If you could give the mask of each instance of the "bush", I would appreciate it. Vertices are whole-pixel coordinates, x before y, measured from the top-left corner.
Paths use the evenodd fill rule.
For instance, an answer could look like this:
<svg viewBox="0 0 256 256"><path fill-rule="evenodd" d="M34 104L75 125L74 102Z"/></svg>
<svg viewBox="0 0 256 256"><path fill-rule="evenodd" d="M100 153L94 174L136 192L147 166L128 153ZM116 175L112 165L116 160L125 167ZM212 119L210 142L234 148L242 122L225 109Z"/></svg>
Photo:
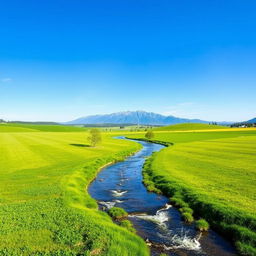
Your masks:
<svg viewBox="0 0 256 256"><path fill-rule="evenodd" d="M120 219L128 216L128 214L124 209L117 207L112 207L112 208L108 210L108 214L113 218L116 219Z"/></svg>
<svg viewBox="0 0 256 256"><path fill-rule="evenodd" d="M209 228L209 223L204 219L198 219L200 220L196 221L196 228L200 231L207 231Z"/></svg>
<svg viewBox="0 0 256 256"><path fill-rule="evenodd" d="M125 228L131 232L135 233L136 231L133 226L131 222L128 220L124 220L120 221L119 225Z"/></svg>
<svg viewBox="0 0 256 256"><path fill-rule="evenodd" d="M183 214L182 212L182 217L185 222L188 223L192 223L194 220L193 216L189 213L188 212L184 212Z"/></svg>

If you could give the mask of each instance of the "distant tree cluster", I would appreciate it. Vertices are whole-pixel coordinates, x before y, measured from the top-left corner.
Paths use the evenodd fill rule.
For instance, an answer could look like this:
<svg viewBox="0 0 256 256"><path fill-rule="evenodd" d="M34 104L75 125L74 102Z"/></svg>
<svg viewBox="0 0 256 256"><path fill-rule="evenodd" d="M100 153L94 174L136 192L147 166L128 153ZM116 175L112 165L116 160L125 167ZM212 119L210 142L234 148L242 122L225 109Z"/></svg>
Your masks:
<svg viewBox="0 0 256 256"><path fill-rule="evenodd" d="M210 122L209 125L218 125L217 122Z"/></svg>
<svg viewBox="0 0 256 256"><path fill-rule="evenodd" d="M111 132L113 130L111 129L106 129L108 128L104 129L104 131L106 131L107 133L107 131Z"/></svg>
<svg viewBox="0 0 256 256"><path fill-rule="evenodd" d="M143 126L135 126L129 130L132 132L135 132L145 130L143 131L148 131L148 130L153 128L153 126L145 125Z"/></svg>
<svg viewBox="0 0 256 256"><path fill-rule="evenodd" d="M256 127L256 123L252 123L242 122L238 122L240 123L235 123L230 126L232 127Z"/></svg>
<svg viewBox="0 0 256 256"><path fill-rule="evenodd" d="M91 147L95 147L97 145L101 143L102 139L100 130L96 128L92 128L94 129L91 129L89 133L88 140L90 144Z"/></svg>

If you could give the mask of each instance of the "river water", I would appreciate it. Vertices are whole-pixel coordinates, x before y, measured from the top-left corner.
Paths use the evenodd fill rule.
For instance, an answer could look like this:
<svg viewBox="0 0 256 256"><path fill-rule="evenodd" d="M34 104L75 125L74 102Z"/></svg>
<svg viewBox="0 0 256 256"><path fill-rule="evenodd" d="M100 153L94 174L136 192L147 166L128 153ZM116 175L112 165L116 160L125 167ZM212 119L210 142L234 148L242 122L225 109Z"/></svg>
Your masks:
<svg viewBox="0 0 256 256"><path fill-rule="evenodd" d="M92 197L97 200L100 210L106 210L114 206L124 208L129 214L128 219L133 223L138 235L142 237L147 242L151 249L151 255L155 256L163 253L174 256L232 256L237 255L230 243L226 241L220 236L210 229L208 232L201 233L196 230L193 224L187 224L182 221L180 213L176 208L172 207L167 197L150 192L148 192L142 182L142 170L145 158L149 156L154 152L161 150L164 146L158 144L141 141L136 141L144 146L139 152L132 156L127 158L125 161L114 164L103 169L89 187L89 192Z"/></svg>

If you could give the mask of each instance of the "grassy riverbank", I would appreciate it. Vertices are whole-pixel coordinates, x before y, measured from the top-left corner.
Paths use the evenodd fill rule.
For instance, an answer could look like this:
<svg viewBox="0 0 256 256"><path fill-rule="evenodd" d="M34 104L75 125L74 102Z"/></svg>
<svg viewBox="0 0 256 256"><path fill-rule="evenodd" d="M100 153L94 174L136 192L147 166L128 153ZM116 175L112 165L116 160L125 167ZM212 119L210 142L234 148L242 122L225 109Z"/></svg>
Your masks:
<svg viewBox="0 0 256 256"><path fill-rule="evenodd" d="M104 135L102 145L92 148L86 145L87 132L51 132L52 128L24 126L22 127L13 126L8 133L8 127L2 129L0 137L0 255L12 256L17 255L102 255L116 256L120 255L148 255L148 248L142 239L128 230L113 223L111 219L106 213L98 211L96 202L88 194L86 188L96 175L100 167L110 162L120 160L140 148L138 144L128 141L116 140ZM47 132L38 132L44 128ZM13 129L21 129L16 133Z"/></svg>
<svg viewBox="0 0 256 256"><path fill-rule="evenodd" d="M216 229L234 242L239 252L243 255L256 255L256 197L255 199L256 191L255 185L256 177L256 161L255 157L256 153L256 129L232 129L204 131L175 131L172 126L172 131L155 131L155 135L154 140L175 144L154 155L147 167L147 179L151 181L157 188L161 190L170 197L177 196L189 204L194 211L196 217L203 217ZM135 138L143 138L144 134L140 133L128 136Z"/></svg>

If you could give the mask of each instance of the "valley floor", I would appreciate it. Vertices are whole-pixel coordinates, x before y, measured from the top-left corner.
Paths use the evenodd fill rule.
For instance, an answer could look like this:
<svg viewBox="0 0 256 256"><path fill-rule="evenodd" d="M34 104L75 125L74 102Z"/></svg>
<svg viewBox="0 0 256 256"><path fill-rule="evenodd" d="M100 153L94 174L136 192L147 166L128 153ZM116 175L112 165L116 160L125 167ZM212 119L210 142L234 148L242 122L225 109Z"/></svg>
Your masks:
<svg viewBox="0 0 256 256"><path fill-rule="evenodd" d="M88 132L82 128L57 126L40 126L12 125L12 127L0 126L0 255L97 255L120 256L149 255L148 248L143 240L126 229L115 224L107 214L98 210L96 201L89 196L86 189L88 185L96 176L99 168L110 162L121 160L140 148L139 144L129 141L113 139L114 133L110 132L103 134L103 143L96 147L88 147L87 142ZM196 218L203 217L217 230L235 242L238 249L243 255L256 255L256 191L255 187L256 177L256 129L215 129L207 130L201 125L197 129L192 131L181 125L179 131L156 130L154 140L173 144L152 157L148 171L148 177L157 189L161 190L170 197L178 195L194 209ZM128 132L126 136L134 138L144 138L145 132Z"/></svg>

